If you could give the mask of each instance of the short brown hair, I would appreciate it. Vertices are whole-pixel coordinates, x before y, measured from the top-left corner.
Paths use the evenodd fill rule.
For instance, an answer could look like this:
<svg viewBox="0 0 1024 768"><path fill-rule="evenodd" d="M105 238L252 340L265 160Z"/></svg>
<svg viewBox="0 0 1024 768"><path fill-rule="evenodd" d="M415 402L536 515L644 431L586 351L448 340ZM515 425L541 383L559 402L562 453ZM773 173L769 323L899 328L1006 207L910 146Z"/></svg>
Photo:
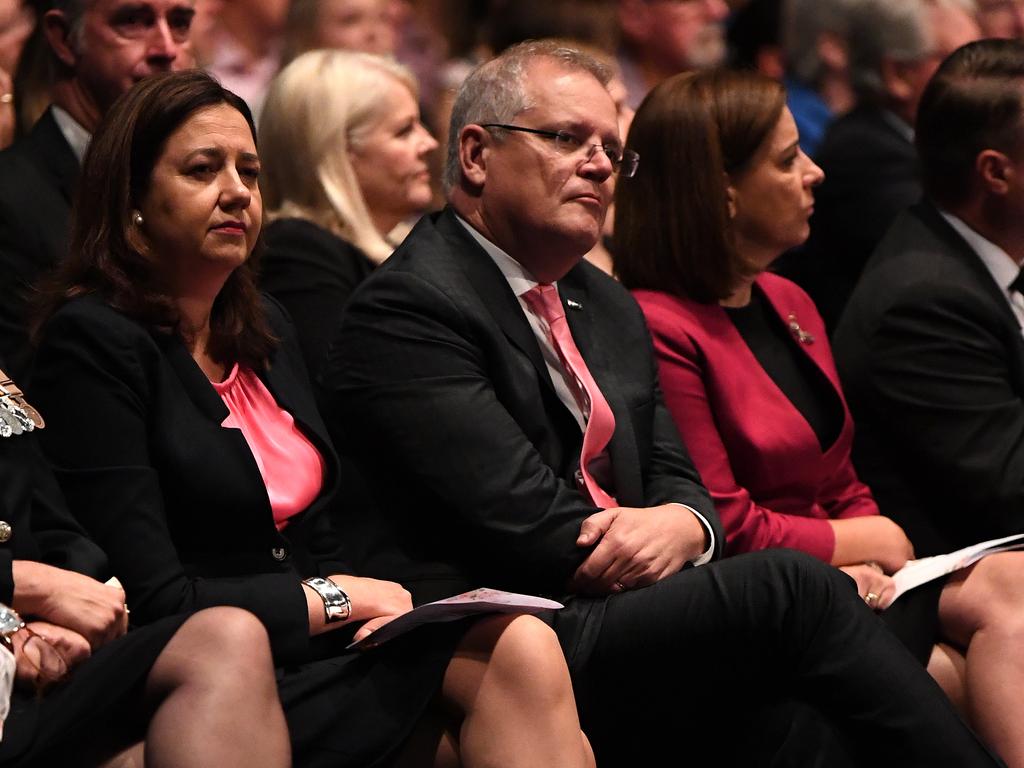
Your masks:
<svg viewBox="0 0 1024 768"><path fill-rule="evenodd" d="M150 177L169 136L199 110L225 103L243 115L256 141L252 116L244 101L199 69L155 75L141 82L117 100L98 126L85 157L73 209L69 252L48 289L44 290L36 332L61 304L81 294L98 294L113 307L153 330L184 335L173 297L167 294L160 280L158 266L144 245L130 217L149 187ZM215 300L210 321L209 353L217 362L263 365L275 342L264 317L254 278L260 248L259 244L248 261L233 271Z"/></svg>
<svg viewBox="0 0 1024 768"><path fill-rule="evenodd" d="M717 70L679 74L664 81L648 95L635 115L626 145L639 153L641 161L637 176L617 181L614 244L616 273L628 288L661 290L709 304L729 296L739 276L751 270L734 248L727 203L727 176L741 175L779 121L785 102L785 91L777 81L752 72Z"/></svg>
<svg viewBox="0 0 1024 768"><path fill-rule="evenodd" d="M966 200L974 186L972 181L977 155L985 149L993 149L1017 156L1021 150L1022 120L1024 116L1024 42L1014 39L988 39L970 43L954 51L939 67L923 94L919 105L915 138L920 162L923 185L927 195L941 205L956 205Z"/></svg>

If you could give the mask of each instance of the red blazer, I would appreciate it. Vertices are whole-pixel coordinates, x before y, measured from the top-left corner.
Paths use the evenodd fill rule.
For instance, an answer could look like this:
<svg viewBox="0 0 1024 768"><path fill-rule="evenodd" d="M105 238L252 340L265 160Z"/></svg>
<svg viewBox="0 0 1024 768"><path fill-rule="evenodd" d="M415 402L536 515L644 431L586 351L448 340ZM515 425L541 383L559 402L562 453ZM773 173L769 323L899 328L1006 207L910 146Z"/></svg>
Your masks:
<svg viewBox="0 0 1024 768"><path fill-rule="evenodd" d="M824 454L809 424L763 369L723 309L717 304L708 305L654 291L635 291L653 336L666 403L721 516L727 535L727 555L773 547L792 547L829 562L834 551L834 535L826 520L878 514L877 506L868 488L858 480L850 459L853 430L851 417L841 390L824 325L810 298L792 282L766 272L756 282L778 315L788 324L792 317L814 340L799 345L832 382L844 412L843 428L836 441Z"/></svg>

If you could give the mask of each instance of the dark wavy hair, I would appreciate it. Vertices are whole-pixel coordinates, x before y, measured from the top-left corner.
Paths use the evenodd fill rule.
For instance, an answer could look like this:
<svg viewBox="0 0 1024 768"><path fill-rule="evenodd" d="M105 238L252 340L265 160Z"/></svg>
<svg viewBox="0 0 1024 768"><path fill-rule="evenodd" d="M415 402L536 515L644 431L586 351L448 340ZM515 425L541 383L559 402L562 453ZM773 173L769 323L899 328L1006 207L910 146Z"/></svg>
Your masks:
<svg viewBox="0 0 1024 768"><path fill-rule="evenodd" d="M785 106L785 90L778 82L758 73L720 69L675 75L659 84L643 101L631 125L626 146L638 152L641 160L636 177L617 181L613 250L617 275L627 288L661 290L707 304L729 296L738 277L753 270L735 250L727 200L728 177L740 178L778 122Z"/></svg>
<svg viewBox="0 0 1024 768"><path fill-rule="evenodd" d="M90 293L102 297L109 305L154 331L179 334L188 341L174 300L161 282L159 264L131 220L132 210L138 207L149 186L151 175L169 136L200 109L225 104L237 110L247 121L255 143L256 130L246 103L201 70L157 74L141 82L117 100L98 126L85 157L73 205L69 253L39 297L34 333L37 338L46 320L67 300ZM215 299L210 320L209 354L220 363L229 364L236 362L255 367L264 365L276 341L264 316L255 280L260 248L259 242L247 262L233 271Z"/></svg>

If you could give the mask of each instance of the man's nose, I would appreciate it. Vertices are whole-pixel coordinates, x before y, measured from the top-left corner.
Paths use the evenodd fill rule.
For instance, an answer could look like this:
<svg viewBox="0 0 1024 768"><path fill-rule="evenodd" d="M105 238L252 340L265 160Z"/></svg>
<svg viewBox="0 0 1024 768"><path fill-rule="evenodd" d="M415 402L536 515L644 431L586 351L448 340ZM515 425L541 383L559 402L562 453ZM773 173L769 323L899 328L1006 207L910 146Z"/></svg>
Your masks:
<svg viewBox="0 0 1024 768"><path fill-rule="evenodd" d="M170 26L166 18L159 18L150 30L147 40L148 45L146 54L151 63L161 63L165 66L169 66L177 57L180 49L183 44L175 39Z"/></svg>

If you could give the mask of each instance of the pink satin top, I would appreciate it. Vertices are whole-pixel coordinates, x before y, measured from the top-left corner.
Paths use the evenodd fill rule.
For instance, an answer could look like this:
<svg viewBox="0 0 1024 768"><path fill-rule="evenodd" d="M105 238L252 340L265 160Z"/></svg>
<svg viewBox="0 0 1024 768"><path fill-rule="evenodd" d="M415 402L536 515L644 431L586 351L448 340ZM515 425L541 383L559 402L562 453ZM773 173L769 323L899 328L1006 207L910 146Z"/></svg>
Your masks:
<svg viewBox="0 0 1024 768"><path fill-rule="evenodd" d="M307 508L321 492L326 464L319 452L297 427L291 414L280 407L270 392L252 370L235 365L222 383L210 382L229 410L229 416L221 423L223 427L240 429L254 456L267 490L276 526L280 530L286 526L290 518Z"/></svg>

